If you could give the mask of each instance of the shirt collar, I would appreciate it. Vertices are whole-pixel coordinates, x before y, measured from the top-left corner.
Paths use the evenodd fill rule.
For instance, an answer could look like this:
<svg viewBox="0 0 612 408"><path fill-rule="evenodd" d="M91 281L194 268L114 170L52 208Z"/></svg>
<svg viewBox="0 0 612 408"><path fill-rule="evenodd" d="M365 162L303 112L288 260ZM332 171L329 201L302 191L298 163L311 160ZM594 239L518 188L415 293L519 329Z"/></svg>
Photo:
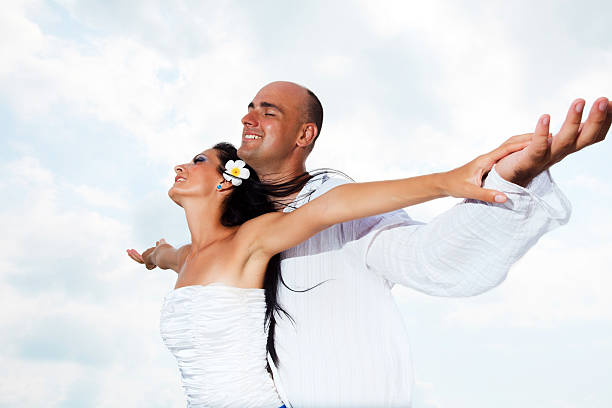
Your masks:
<svg viewBox="0 0 612 408"><path fill-rule="evenodd" d="M293 201L284 208L282 212L290 212L305 204L309 202L311 198L313 193L325 182L329 179L329 175L326 173L322 173L310 179L304 186Z"/></svg>

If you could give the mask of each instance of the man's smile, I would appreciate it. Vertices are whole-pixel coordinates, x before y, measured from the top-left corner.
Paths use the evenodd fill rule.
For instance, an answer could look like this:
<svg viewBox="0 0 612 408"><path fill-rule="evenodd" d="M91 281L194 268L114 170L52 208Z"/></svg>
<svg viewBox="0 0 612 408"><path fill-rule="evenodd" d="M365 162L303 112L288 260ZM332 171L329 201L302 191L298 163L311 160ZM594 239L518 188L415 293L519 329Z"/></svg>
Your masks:
<svg viewBox="0 0 612 408"><path fill-rule="evenodd" d="M262 136L251 132L248 132L243 134L243 139L250 140L257 140L262 138Z"/></svg>

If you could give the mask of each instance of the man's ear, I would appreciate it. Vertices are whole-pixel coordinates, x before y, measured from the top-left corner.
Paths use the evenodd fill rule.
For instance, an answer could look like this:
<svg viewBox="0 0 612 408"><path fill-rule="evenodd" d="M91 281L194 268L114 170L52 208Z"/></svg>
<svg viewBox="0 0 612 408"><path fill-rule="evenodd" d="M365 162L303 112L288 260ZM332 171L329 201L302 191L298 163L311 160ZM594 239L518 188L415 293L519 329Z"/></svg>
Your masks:
<svg viewBox="0 0 612 408"><path fill-rule="evenodd" d="M316 138L318 131L317 127L315 123L307 123L302 126L302 130L300 135L296 142L299 147L308 147L313 143Z"/></svg>

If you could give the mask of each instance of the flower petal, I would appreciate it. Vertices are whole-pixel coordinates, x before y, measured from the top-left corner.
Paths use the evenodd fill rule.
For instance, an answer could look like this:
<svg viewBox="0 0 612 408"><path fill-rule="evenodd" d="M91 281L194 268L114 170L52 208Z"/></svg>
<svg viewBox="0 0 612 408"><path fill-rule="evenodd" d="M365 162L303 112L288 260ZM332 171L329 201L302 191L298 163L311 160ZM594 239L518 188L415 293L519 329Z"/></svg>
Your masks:
<svg viewBox="0 0 612 408"><path fill-rule="evenodd" d="M248 179L250 176L250 170L247 168L242 168L239 177L243 179Z"/></svg>
<svg viewBox="0 0 612 408"><path fill-rule="evenodd" d="M244 161L240 160L236 160L234 165L237 167L244 168L246 164L245 163Z"/></svg>
<svg viewBox="0 0 612 408"><path fill-rule="evenodd" d="M232 177L232 182L233 186L240 186L242 184L242 180L240 178Z"/></svg>
<svg viewBox="0 0 612 408"><path fill-rule="evenodd" d="M226 164L225 165L226 170L231 172L231 169L236 166L234 160L228 160Z"/></svg>
<svg viewBox="0 0 612 408"><path fill-rule="evenodd" d="M225 179L225 180L230 181L232 181L233 177L232 176L225 173L222 173L222 174Z"/></svg>

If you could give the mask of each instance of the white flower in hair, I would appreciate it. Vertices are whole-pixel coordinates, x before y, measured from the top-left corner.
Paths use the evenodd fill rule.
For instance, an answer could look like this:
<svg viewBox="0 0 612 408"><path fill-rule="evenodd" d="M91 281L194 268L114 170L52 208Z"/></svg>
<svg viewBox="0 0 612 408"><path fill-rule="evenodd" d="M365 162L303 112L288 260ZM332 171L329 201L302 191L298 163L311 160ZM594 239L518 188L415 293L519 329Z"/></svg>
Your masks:
<svg viewBox="0 0 612 408"><path fill-rule="evenodd" d="M228 160L225 166L226 171L223 173L223 177L228 181L231 181L233 186L238 186L242 184L242 179L248 179L250 175L249 169L245 168L245 162L241 160Z"/></svg>

